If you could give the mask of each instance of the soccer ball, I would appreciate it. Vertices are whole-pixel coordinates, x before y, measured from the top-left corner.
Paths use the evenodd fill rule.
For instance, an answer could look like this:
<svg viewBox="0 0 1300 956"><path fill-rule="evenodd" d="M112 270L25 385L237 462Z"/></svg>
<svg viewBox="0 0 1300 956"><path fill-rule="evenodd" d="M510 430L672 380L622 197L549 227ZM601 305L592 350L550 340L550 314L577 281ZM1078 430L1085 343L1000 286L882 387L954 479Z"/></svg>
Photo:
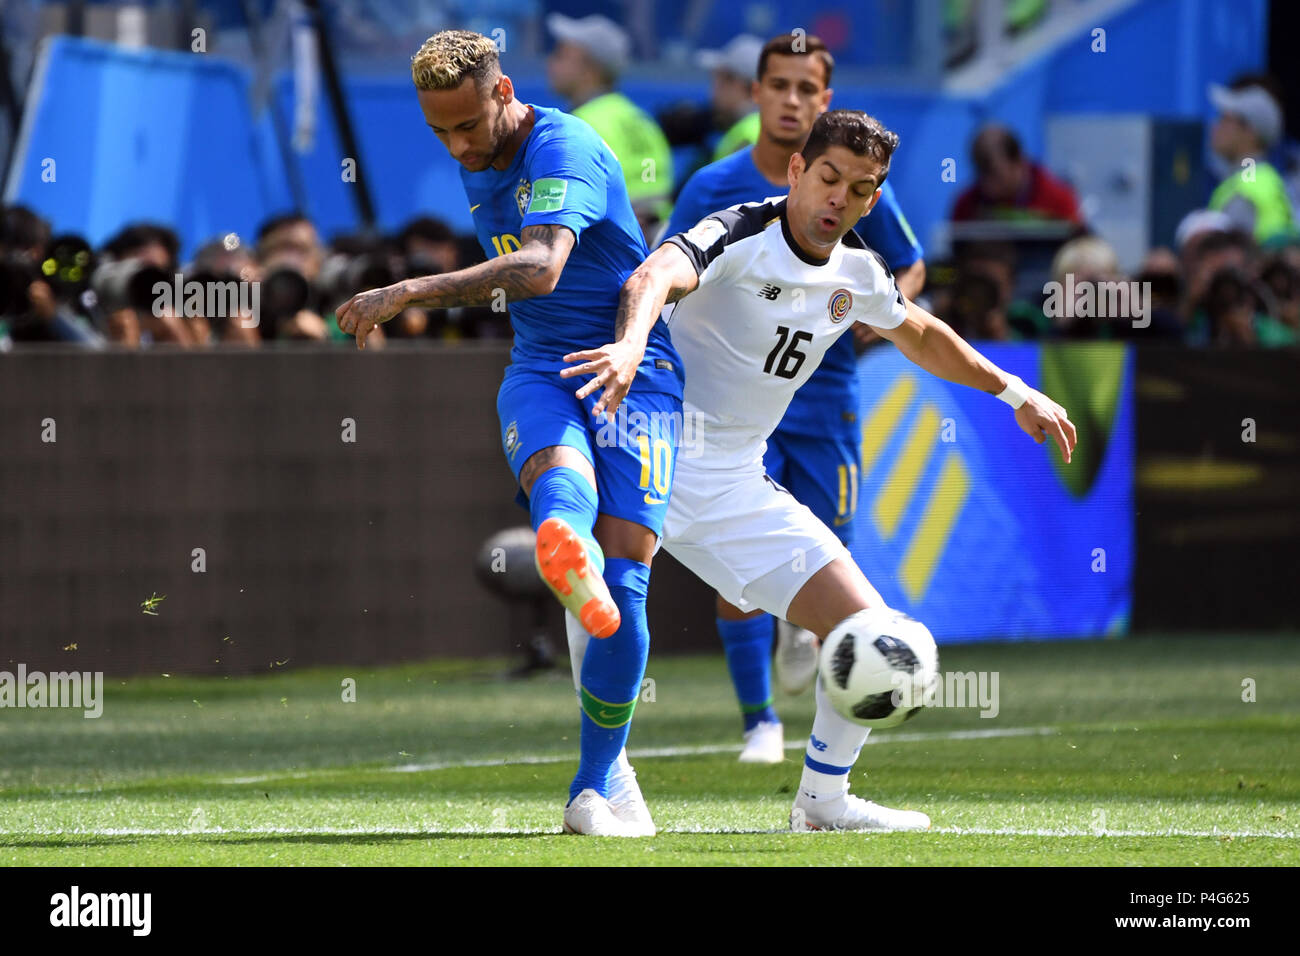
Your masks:
<svg viewBox="0 0 1300 956"><path fill-rule="evenodd" d="M824 642L820 655L819 674L825 692L837 712L850 721L873 728L887 728L897 726L914 715L934 693L938 679L938 653L935 641L925 625L903 613L887 607L879 607L856 612L835 627Z"/></svg>

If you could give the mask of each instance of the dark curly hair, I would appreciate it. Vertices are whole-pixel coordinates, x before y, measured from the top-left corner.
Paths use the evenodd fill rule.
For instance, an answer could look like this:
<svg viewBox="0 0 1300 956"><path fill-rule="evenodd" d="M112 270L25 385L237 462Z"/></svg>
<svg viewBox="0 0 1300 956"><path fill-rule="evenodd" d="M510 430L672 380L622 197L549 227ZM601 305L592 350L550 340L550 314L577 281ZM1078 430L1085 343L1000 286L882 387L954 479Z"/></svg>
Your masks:
<svg viewBox="0 0 1300 956"><path fill-rule="evenodd" d="M807 141L801 152L808 167L832 145L843 146L859 156L867 156L879 163L880 171L877 188L883 183L888 173L892 155L899 143L899 136L885 127L876 119L863 111L842 109L824 112L815 121Z"/></svg>

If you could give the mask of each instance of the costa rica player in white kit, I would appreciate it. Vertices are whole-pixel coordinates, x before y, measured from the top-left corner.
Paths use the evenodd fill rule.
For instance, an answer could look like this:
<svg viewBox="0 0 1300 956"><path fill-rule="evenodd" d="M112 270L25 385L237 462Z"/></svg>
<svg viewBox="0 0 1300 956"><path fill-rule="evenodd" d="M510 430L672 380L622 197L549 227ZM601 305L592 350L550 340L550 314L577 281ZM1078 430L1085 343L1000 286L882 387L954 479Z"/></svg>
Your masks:
<svg viewBox="0 0 1300 956"><path fill-rule="evenodd" d="M780 421L796 389L808 379L830 345L856 322L866 322L921 368L944 379L984 391L1012 405L1017 423L1037 442L1053 438L1068 462L1077 437L1063 407L991 363L941 321L901 296L887 267L850 229L875 204L899 138L864 112L838 109L819 116L801 153L789 159L789 196L731 207L664 241L628 279L621 292L620 323L643 327L670 301L669 332L686 368L684 414L693 416L703 453L679 458L661 543L667 551L741 610L763 609L823 638L849 615L884 603L834 533L763 472L765 441ZM790 824L796 829L926 829L931 823L925 813L881 807L849 793L848 776L869 731L837 714L818 685L816 714ZM579 395L604 387L601 405L611 412L622 399L638 357L595 349L561 374L595 374Z"/></svg>

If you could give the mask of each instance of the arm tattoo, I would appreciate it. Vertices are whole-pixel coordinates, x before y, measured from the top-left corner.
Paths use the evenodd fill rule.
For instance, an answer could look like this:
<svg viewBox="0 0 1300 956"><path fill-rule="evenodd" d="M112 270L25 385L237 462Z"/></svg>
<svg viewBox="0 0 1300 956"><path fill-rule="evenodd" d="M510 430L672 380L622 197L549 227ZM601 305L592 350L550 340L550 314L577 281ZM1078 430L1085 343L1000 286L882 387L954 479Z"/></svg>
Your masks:
<svg viewBox="0 0 1300 956"><path fill-rule="evenodd" d="M620 341L623 337L630 319L649 306L643 305L651 296L646 283L638 282L625 288L620 296L619 306L616 318L615 331L615 339Z"/></svg>
<svg viewBox="0 0 1300 956"><path fill-rule="evenodd" d="M622 340L630 324L648 330L657 321L659 312L664 304L677 301L690 292L691 288L684 284L679 276L669 274L667 292L657 291L655 277L657 269L663 269L662 263L653 256L632 274L621 290L615 330L615 339ZM660 295L664 296L663 301L658 300Z"/></svg>
<svg viewBox="0 0 1300 956"><path fill-rule="evenodd" d="M521 249L468 268L449 273L407 280L404 287L410 299L409 305L425 308L444 308L459 306L492 305L503 292L507 301L530 298L544 293L551 275L562 268L574 243L573 233L565 227L557 225L528 226L521 233Z"/></svg>
<svg viewBox="0 0 1300 956"><path fill-rule="evenodd" d="M522 243L537 242L544 246L549 250L555 246L560 232L567 232L571 236L566 227L555 225L543 225L539 226L531 226L524 229L521 234ZM569 242L568 248L572 248L572 242Z"/></svg>

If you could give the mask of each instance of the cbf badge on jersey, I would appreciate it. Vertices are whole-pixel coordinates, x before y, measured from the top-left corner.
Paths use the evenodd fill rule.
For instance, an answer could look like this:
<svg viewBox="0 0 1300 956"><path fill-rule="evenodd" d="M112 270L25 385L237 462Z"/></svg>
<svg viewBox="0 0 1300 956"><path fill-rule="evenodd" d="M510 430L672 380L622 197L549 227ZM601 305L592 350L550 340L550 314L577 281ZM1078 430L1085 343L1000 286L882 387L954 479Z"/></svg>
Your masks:
<svg viewBox="0 0 1300 956"><path fill-rule="evenodd" d="M846 318L852 307L852 295L848 290L838 289L831 296L828 302L828 313L832 323L838 324Z"/></svg>
<svg viewBox="0 0 1300 956"><path fill-rule="evenodd" d="M521 219L525 214L531 197L532 189L532 183L525 178L520 183L515 192L515 198Z"/></svg>
<svg viewBox="0 0 1300 956"><path fill-rule="evenodd" d="M505 447L508 457L512 461L519 448L520 444L518 432L517 421L511 421L508 426L505 433Z"/></svg>

